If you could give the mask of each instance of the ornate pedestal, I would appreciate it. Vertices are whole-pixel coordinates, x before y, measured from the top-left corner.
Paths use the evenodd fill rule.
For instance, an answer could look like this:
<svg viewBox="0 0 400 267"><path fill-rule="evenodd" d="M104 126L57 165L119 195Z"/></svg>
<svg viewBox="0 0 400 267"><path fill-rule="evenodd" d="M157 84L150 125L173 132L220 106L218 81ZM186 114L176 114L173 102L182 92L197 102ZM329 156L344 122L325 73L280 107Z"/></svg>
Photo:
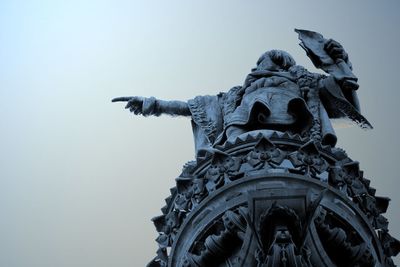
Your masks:
<svg viewBox="0 0 400 267"><path fill-rule="evenodd" d="M178 185L171 189L171 196L166 199L167 205L162 208L163 215L153 218L154 223L159 234L157 241L159 245L157 256L148 266L169 266L173 267L200 266L335 266L394 266L390 257L397 254L400 249L400 243L389 235L387 219L381 215L388 207L389 198L375 196L375 190L359 169L358 163L350 159L343 150L324 146L299 136L265 130L251 132L241 135L234 141L217 148L214 153L186 165L181 175L176 180Z"/></svg>

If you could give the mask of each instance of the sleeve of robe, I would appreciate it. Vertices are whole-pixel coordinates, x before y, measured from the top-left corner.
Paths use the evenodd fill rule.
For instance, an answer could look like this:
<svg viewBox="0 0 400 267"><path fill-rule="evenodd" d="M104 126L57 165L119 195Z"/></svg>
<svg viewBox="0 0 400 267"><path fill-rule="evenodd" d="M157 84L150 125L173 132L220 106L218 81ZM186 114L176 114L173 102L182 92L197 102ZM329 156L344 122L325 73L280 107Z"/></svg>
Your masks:
<svg viewBox="0 0 400 267"><path fill-rule="evenodd" d="M321 80L320 91L320 97L322 102L329 117L330 118L347 118L359 125L361 128L368 129L372 129L372 126L365 117L361 115L360 111L358 98L355 90L350 90L344 93L343 90L332 76L330 76Z"/></svg>
<svg viewBox="0 0 400 267"><path fill-rule="evenodd" d="M196 158L202 155L208 150L211 149L216 139L221 133L223 130L223 117L221 105L221 95L215 95L213 96L207 95L205 96L198 96L188 101L189 108L191 112L192 116L192 127L194 138L196 154Z"/></svg>

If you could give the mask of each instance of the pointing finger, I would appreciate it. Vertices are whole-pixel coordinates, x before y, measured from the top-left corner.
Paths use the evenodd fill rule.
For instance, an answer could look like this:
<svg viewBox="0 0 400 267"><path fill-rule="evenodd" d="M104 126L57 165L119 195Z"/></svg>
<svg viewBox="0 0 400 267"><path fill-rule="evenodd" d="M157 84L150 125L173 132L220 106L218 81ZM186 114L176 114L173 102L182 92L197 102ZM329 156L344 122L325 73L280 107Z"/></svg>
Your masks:
<svg viewBox="0 0 400 267"><path fill-rule="evenodd" d="M119 97L112 99L112 102L126 102L132 99L134 97Z"/></svg>

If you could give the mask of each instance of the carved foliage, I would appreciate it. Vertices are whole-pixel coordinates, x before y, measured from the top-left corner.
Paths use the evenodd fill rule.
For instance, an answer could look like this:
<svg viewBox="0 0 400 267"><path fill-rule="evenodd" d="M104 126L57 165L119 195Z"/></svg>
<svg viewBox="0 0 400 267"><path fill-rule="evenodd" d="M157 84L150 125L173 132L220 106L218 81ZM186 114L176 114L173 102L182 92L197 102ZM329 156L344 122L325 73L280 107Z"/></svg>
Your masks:
<svg viewBox="0 0 400 267"><path fill-rule="evenodd" d="M263 137L259 141L251 152L249 152L246 158L246 162L250 165L255 169L268 168L273 168L278 166L285 159L286 153L285 153L274 145L271 141Z"/></svg>
<svg viewBox="0 0 400 267"><path fill-rule="evenodd" d="M300 150L294 152L289 155L290 160L295 167L299 167L306 175L315 176L322 173L327 170L329 165L326 161L321 155L317 146L312 140L308 142L298 149Z"/></svg>
<svg viewBox="0 0 400 267"><path fill-rule="evenodd" d="M206 179L206 187L209 193L210 192L214 191L224 185L230 183L230 182L239 178L243 175L238 172L240 168L242 162L241 158L237 157L233 157L225 153L220 151L216 151L213 156L211 164L204 178Z"/></svg>

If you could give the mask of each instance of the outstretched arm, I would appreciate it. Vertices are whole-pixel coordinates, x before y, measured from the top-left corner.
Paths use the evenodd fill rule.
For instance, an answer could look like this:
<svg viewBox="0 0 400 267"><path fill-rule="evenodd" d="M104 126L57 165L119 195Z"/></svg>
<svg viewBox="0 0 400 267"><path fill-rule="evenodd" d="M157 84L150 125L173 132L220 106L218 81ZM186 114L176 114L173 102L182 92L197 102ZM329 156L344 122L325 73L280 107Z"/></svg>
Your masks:
<svg viewBox="0 0 400 267"><path fill-rule="evenodd" d="M148 115L160 116L161 114L165 114L173 116L192 116L187 102L175 100L169 101L159 100L153 97L148 98L136 96L130 97L119 97L112 99L112 102L128 102L124 109L128 109L136 115L150 116Z"/></svg>

